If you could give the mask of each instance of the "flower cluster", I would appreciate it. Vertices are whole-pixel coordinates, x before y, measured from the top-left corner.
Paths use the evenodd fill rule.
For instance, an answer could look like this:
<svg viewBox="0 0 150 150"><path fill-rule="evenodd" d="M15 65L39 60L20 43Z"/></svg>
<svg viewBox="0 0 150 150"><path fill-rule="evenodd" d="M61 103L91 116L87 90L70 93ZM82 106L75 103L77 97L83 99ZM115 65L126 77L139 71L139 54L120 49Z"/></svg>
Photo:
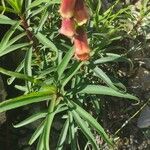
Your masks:
<svg viewBox="0 0 150 150"><path fill-rule="evenodd" d="M83 28L83 25L88 21L89 17L88 9L87 8L84 0L62 0L61 3L60 7L59 12L62 18L62 22L61 27L59 32L64 35L68 37L72 40L74 44L75 54L75 58L81 61L84 61L89 59L90 48L89 47L87 39L87 35Z"/></svg>

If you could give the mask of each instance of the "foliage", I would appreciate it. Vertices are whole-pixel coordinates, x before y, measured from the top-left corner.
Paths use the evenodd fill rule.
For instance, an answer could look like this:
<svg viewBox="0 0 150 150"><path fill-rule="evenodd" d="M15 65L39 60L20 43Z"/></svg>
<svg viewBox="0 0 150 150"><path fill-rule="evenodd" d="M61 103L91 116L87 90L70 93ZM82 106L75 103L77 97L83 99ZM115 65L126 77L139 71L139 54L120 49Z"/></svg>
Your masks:
<svg viewBox="0 0 150 150"><path fill-rule="evenodd" d="M22 79L24 84L15 86L24 93L22 96L10 99L0 103L0 112L17 108L28 104L41 102L46 103L46 108L42 111L34 114L25 120L13 126L18 128L38 120L38 119L42 119L41 123L32 136L29 142L30 146L38 139L37 150L50 149L50 134L52 129L52 125L56 116L60 118L60 123L63 124L56 149L63 149L64 144L70 144L72 149L76 149L80 144L78 141L80 131L84 134L87 139L87 145L91 145L95 150L102 146L98 145L94 136L95 132L101 136L108 145L113 146L113 141L95 117L86 108L89 102L92 102L92 106L95 110L100 109L101 101L99 100L102 95L121 97L117 99L125 98L129 100L138 101L138 98L126 92L126 88L117 78L109 76L111 67L120 62L124 62L130 65L131 69L133 65L130 59L125 57L133 48L127 51L127 47L123 47L116 45L112 46L116 41L120 41L126 37L131 38L136 38L135 35L136 30L140 30L142 34L146 34L149 18L147 17L150 12L150 6L148 6L148 1L144 0L139 12L136 16L133 12L132 5L126 6L120 5L121 9L116 8L120 4L117 0L113 5L106 9L101 1L87 0L90 10L91 18L87 26L88 35L92 51L90 60L85 62L79 62L73 58L74 51L69 40L60 35L59 36L60 19L58 11L60 0L25 0L2 0L0 8L2 12L0 15L0 24L5 25L12 25L3 37L0 44L0 57L2 57L17 50L21 51L25 56L18 66L15 71L10 71L0 67L0 72L11 77L8 80L8 84L12 84L16 78ZM8 17L8 13L14 13L15 19ZM112 53L113 49L121 51L121 54ZM138 26L145 19L147 20L146 24Z"/></svg>

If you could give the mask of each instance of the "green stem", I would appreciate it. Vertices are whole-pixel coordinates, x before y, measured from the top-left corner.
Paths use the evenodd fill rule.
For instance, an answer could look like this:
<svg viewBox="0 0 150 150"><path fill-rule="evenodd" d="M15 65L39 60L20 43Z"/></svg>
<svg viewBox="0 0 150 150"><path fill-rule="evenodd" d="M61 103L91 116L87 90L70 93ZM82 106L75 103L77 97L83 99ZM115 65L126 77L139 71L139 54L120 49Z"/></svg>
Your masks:
<svg viewBox="0 0 150 150"><path fill-rule="evenodd" d="M56 95L54 95L54 97L52 99L48 109L48 114L46 120L46 124L45 129L44 133L45 131L44 136L44 146L46 150L50 150L50 145L49 147L50 143L49 145L50 137L51 126L54 118L55 113L54 112L54 111L56 100Z"/></svg>
<svg viewBox="0 0 150 150"><path fill-rule="evenodd" d="M150 98L144 105L143 103L143 106L137 111L127 120L125 122L115 133L116 136L129 122L130 121L143 110L143 108L150 102Z"/></svg>

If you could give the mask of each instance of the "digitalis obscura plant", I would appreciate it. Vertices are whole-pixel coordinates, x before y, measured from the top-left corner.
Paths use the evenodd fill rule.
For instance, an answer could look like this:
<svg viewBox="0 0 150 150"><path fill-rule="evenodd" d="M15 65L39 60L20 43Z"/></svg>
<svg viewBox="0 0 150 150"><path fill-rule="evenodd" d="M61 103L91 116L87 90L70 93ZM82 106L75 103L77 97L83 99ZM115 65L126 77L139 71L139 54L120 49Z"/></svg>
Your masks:
<svg viewBox="0 0 150 150"><path fill-rule="evenodd" d="M110 79L106 72L104 72L102 68L104 65L109 66L108 62L116 61L115 57L120 58L119 60L127 62L131 64L131 61L119 55L108 53L103 51L104 47L108 47L110 42L100 42L99 38L94 41L93 39L100 35L99 32L100 24L95 21L92 6L94 2L82 0L53 0L49 1L31 0L12 0L4 1L1 5L2 14L0 16L0 24L4 25L8 24L12 26L3 37L0 44L0 57L17 50L25 55L15 71L10 71L0 67L0 72L11 77L7 80L9 85L13 83L16 78L24 80L21 85L15 85L16 88L23 92L23 95L15 98L10 99L0 103L0 112L6 111L30 104L40 102L45 104L43 110L44 111L34 113L33 115L21 122L15 125L16 128L24 126L35 121L40 120L41 124L39 125L29 141L29 146L36 142L36 150L47 150L52 149L52 145L54 145L57 150L69 148L69 149L90 148L94 150L99 150L105 142L110 146L113 146L113 140L105 131L93 114L88 112L87 106L90 101L92 103L93 111L98 108L100 95L114 96L137 101L138 98L130 94L126 93L126 88L116 79ZM62 126L57 145L56 142L52 143L50 138L56 119ZM104 141L101 145L96 141L95 134L99 135ZM7 12L15 13L16 19L12 19L7 16ZM93 15L91 20L89 20L90 17L89 12ZM97 10L96 15L100 15L100 11ZM91 33L92 27L93 29L96 33ZM61 27L58 25L61 19ZM105 19L108 13L104 14ZM82 140L84 135L86 140ZM60 34L66 35L66 38ZM88 33L89 39L88 41L87 33Z"/></svg>

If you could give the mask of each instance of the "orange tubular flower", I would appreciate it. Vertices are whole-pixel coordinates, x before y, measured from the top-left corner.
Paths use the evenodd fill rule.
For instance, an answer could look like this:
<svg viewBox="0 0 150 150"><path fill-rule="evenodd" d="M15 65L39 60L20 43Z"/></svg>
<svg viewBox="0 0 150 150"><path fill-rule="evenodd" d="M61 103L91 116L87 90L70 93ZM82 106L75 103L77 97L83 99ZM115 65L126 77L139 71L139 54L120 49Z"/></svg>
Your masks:
<svg viewBox="0 0 150 150"><path fill-rule="evenodd" d="M74 40L75 54L75 58L81 61L85 61L89 59L90 48L89 47L87 39L87 35L83 29L82 28L78 28L76 32L77 32L77 35L75 35Z"/></svg>
<svg viewBox="0 0 150 150"><path fill-rule="evenodd" d="M89 14L88 9L85 4L84 0L76 0L75 8L74 17L78 24L79 25L81 26L87 22L89 18Z"/></svg>
<svg viewBox="0 0 150 150"><path fill-rule="evenodd" d="M73 17L74 13L74 9L76 1L77 0L61 0L61 3L59 11L60 15L64 18L69 18Z"/></svg>
<svg viewBox="0 0 150 150"><path fill-rule="evenodd" d="M73 19L65 19L65 17L62 21L62 24L60 29L59 32L64 35L68 37L73 37L75 33L75 24Z"/></svg>

